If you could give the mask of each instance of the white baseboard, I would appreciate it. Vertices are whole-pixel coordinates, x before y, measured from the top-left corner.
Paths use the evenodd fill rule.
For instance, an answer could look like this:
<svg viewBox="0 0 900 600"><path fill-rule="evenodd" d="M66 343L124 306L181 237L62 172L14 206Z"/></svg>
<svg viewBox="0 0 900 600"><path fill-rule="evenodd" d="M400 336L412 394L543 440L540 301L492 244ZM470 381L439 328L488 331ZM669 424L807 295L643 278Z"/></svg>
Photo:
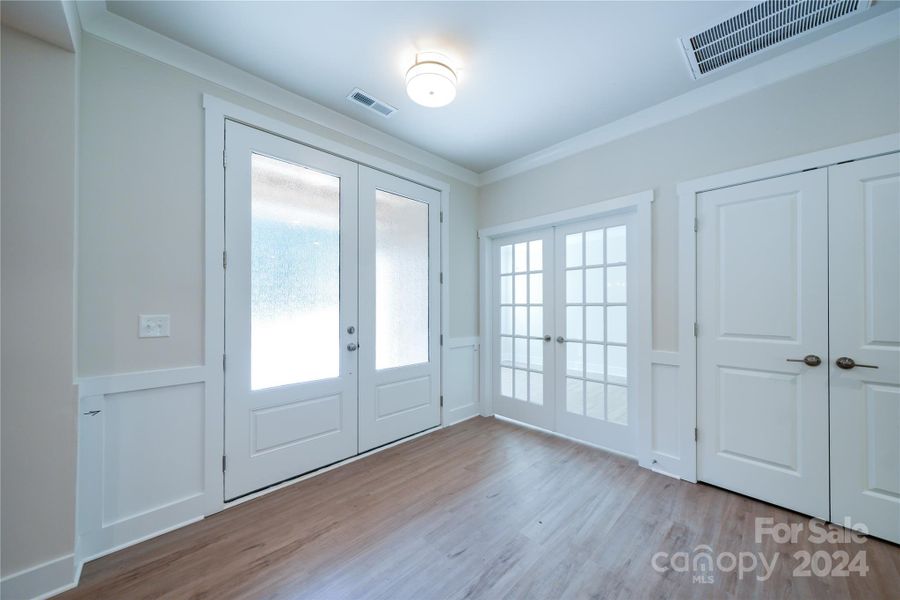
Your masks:
<svg viewBox="0 0 900 600"><path fill-rule="evenodd" d="M480 408L476 403L468 407L452 412L448 417L448 421L443 427L447 427L458 424L462 422L478 416L480 416Z"/></svg>
<svg viewBox="0 0 900 600"><path fill-rule="evenodd" d="M0 580L0 596L5 600L22 600L45 599L77 586L75 554L69 554L64 556L7 576Z"/></svg>

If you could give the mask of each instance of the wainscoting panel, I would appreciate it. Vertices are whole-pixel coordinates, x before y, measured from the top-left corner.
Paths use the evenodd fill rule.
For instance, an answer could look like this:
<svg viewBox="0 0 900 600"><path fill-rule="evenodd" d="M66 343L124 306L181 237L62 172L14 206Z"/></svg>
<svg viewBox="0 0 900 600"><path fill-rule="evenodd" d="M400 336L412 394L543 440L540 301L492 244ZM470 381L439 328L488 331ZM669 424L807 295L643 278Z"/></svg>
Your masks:
<svg viewBox="0 0 900 600"><path fill-rule="evenodd" d="M474 416L480 413L479 391L479 337L450 339L447 345L444 357L445 361L443 424L447 426Z"/></svg>
<svg viewBox="0 0 900 600"><path fill-rule="evenodd" d="M641 464L657 471L679 478L683 472L682 457L686 455L682 450L681 429L683 425L679 403L679 356L678 352L658 351L651 351L649 411L648 423L641 425L639 435Z"/></svg>
<svg viewBox="0 0 900 600"><path fill-rule="evenodd" d="M87 379L80 386L78 502L78 555L81 560L88 560L203 517L208 487L206 445L206 394L203 367Z"/></svg>

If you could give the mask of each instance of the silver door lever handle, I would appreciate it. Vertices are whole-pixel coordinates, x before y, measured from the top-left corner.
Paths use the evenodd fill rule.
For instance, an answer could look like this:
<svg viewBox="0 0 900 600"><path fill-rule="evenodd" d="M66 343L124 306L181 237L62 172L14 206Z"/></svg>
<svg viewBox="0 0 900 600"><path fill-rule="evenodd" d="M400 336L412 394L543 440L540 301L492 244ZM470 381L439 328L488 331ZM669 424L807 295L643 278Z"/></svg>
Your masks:
<svg viewBox="0 0 900 600"><path fill-rule="evenodd" d="M819 366L822 362L821 358L816 355L810 354L801 359L785 359L789 362L802 362L811 367Z"/></svg>
<svg viewBox="0 0 900 600"><path fill-rule="evenodd" d="M548 333L543 336L543 340L546 342L550 342L552 338L551 337Z"/></svg>
<svg viewBox="0 0 900 600"><path fill-rule="evenodd" d="M358 345L355 343L352 342L347 345L347 350L352 352L357 350L358 349Z"/></svg>
<svg viewBox="0 0 900 600"><path fill-rule="evenodd" d="M878 369L878 366L874 365L860 364L855 362L855 360L849 357L839 357L835 362L836 366L842 369L848 370L856 367Z"/></svg>
<svg viewBox="0 0 900 600"><path fill-rule="evenodd" d="M555 340L559 343L563 343L566 341L564 337L562 336L558 336Z"/></svg>

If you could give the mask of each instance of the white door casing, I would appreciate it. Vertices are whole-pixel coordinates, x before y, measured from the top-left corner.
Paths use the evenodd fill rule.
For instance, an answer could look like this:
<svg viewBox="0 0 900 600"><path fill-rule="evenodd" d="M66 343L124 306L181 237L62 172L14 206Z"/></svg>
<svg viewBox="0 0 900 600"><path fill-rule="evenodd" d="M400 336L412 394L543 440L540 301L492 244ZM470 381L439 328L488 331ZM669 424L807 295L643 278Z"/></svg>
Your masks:
<svg viewBox="0 0 900 600"><path fill-rule="evenodd" d="M830 315L831 443L831 467L832 521L857 527L861 525L874 535L900 544L900 154L897 153L829 167L830 273L829 305ZM837 367L840 357L850 358L858 365L849 369Z"/></svg>
<svg viewBox="0 0 900 600"><path fill-rule="evenodd" d="M357 338L345 331L357 318L357 164L232 121L226 121L227 164L225 190L225 237L227 250L225 332L226 365L225 374L225 498L229 500L357 453L357 355L345 348ZM301 280L314 298L297 301L304 294L301 289L279 290L279 286L295 285ZM290 270L298 265L314 273L298 277ZM253 267L254 252L262 253L257 266ZM255 225L258 239L252 240Z"/></svg>
<svg viewBox="0 0 900 600"><path fill-rule="evenodd" d="M553 259L553 228L546 229L494 239L492 248L493 274L492 310L494 314L491 336L493 347L493 406L497 413L515 420L550 430L554 430L553 385L555 348L552 341L554 328Z"/></svg>
<svg viewBox="0 0 900 600"><path fill-rule="evenodd" d="M359 299L359 451L363 452L440 424L440 296L440 192L363 165L359 166Z"/></svg>
<svg viewBox="0 0 900 600"><path fill-rule="evenodd" d="M819 169L697 194L697 314L701 316L697 340L698 479L823 519L829 517L828 484L828 351L827 172ZM816 355L823 363L816 366L802 362L807 355Z"/></svg>

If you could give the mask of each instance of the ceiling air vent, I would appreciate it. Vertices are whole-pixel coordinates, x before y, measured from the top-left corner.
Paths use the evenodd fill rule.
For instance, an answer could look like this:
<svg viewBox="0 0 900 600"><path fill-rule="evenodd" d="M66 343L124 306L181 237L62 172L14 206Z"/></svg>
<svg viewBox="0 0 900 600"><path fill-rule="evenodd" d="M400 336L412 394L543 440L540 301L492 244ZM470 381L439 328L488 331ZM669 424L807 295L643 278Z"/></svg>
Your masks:
<svg viewBox="0 0 900 600"><path fill-rule="evenodd" d="M346 98L352 102L358 104L373 111L386 118L391 117L398 109L388 104L378 100L372 96L356 87Z"/></svg>
<svg viewBox="0 0 900 600"><path fill-rule="evenodd" d="M765 49L802 36L824 25L869 8L873 0L768 0L694 35L680 38L693 78L697 79Z"/></svg>

